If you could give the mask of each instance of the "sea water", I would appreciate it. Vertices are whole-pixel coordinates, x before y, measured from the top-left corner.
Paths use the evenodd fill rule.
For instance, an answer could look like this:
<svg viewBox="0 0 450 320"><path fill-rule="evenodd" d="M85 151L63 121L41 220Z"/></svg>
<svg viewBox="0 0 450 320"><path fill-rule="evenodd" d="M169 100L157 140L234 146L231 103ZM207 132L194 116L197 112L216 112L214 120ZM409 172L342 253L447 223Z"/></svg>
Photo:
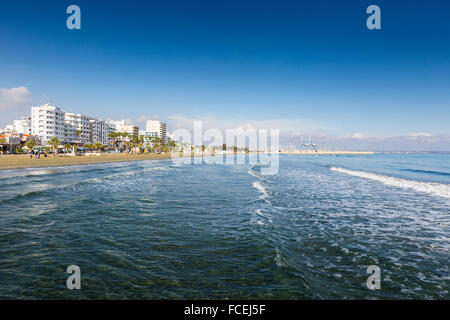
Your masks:
<svg viewBox="0 0 450 320"><path fill-rule="evenodd" d="M262 176L259 164L181 163L164 160L0 171L0 298L49 299L85 298L90 299L217 299L232 298L255 299L450 299L450 154L377 154L345 156L280 155L278 174ZM66 268L75 264L81 269L81 290L68 290ZM378 291L367 288L367 266L376 265L381 269L381 287Z"/></svg>

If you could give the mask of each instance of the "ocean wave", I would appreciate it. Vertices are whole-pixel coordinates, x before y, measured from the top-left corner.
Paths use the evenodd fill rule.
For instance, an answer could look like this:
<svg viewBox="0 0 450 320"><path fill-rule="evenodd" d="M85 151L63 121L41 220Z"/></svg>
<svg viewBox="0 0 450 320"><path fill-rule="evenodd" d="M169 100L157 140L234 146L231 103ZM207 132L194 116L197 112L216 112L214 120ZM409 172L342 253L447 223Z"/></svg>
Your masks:
<svg viewBox="0 0 450 320"><path fill-rule="evenodd" d="M407 189L411 189L420 192L427 193L432 195L446 198L450 200L450 185L441 183L426 182L422 182L411 180L402 179L398 178L374 173L359 171L355 171L342 168L331 167L330 170L346 174L380 182L386 185L388 185Z"/></svg>
<svg viewBox="0 0 450 320"><path fill-rule="evenodd" d="M39 188L34 188L12 196L11 198L1 199L2 202L6 202L19 200L27 198L32 196L39 195L51 190L62 190L70 188L75 188L81 185L94 184L101 184L109 180L115 180L120 179L123 181L128 181L123 177L128 176L141 176L143 173L157 171L162 171L173 170L164 166L156 166L154 167L144 167L134 168L131 170L123 171L104 176L91 178L80 180L74 182L63 184L45 184L39 185Z"/></svg>
<svg viewBox="0 0 450 320"><path fill-rule="evenodd" d="M247 172L247 173L256 178L260 179L262 178L260 174L257 169L261 167L257 165L252 165L248 171Z"/></svg>
<svg viewBox="0 0 450 320"><path fill-rule="evenodd" d="M266 199L268 197L268 193L266 187L258 181L256 181L252 183L252 186L259 191L259 192L263 194L259 197L262 199Z"/></svg>
<svg viewBox="0 0 450 320"><path fill-rule="evenodd" d="M450 173L441 171L426 170L418 169L403 169L403 171L413 172L417 173L421 173L437 175L444 176L450 176Z"/></svg>
<svg viewBox="0 0 450 320"><path fill-rule="evenodd" d="M80 173L101 171L110 170L110 167L102 167L100 168L96 167L92 167L100 164L88 164L82 166L78 165L68 166L63 166L47 167L35 169L17 169L5 170L2 172L0 172L0 180L12 179L19 178L25 178L38 176L53 175L51 176L59 175Z"/></svg>
<svg viewBox="0 0 450 320"><path fill-rule="evenodd" d="M248 169L248 174L254 177L255 178L260 179L261 177L254 171L252 170L254 169L250 169L249 171Z"/></svg>
<svg viewBox="0 0 450 320"><path fill-rule="evenodd" d="M268 214L263 213L261 209L257 209L255 212L258 216L263 218L269 222L270 223L274 222L273 221ZM260 221L259 219L258 221Z"/></svg>
<svg viewBox="0 0 450 320"><path fill-rule="evenodd" d="M54 184L56 185L48 184L38 185L38 188L34 188L30 190L27 190L21 193L16 194L9 198L4 199L0 200L4 203L12 201L21 201L30 197L43 194L49 191L54 190L62 190L80 185L85 185L91 183L100 183L102 178L91 178L72 183L64 184Z"/></svg>

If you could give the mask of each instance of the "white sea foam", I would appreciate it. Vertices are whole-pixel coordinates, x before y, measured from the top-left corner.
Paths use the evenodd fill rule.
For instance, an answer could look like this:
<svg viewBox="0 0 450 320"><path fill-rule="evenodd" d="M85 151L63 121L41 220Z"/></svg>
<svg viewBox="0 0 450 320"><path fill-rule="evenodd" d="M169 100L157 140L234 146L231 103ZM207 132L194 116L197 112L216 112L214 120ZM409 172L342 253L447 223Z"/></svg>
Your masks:
<svg viewBox="0 0 450 320"><path fill-rule="evenodd" d="M256 171L253 170L253 168L249 170L248 169L248 174L249 174L255 178L257 178L259 180L264 181L268 181L262 176L261 175L261 174Z"/></svg>
<svg viewBox="0 0 450 320"><path fill-rule="evenodd" d="M277 266L280 267L286 267L288 265L286 260L284 258L279 248L276 247L275 250L275 255L274 259Z"/></svg>
<svg viewBox="0 0 450 320"><path fill-rule="evenodd" d="M262 182L256 181L252 183L252 186L260 192L262 193L261 199L264 199L268 197L267 189L260 183Z"/></svg>
<svg viewBox="0 0 450 320"><path fill-rule="evenodd" d="M248 169L248 174L249 174L254 177L259 179L260 178L251 168L249 171Z"/></svg>
<svg viewBox="0 0 450 320"><path fill-rule="evenodd" d="M256 214L261 217L265 219L270 223L272 223L273 222L269 215L261 212L263 211L259 209L256 209Z"/></svg>
<svg viewBox="0 0 450 320"><path fill-rule="evenodd" d="M450 185L448 184L428 182L422 182L411 180L402 179L398 178L374 173L359 171L348 170L348 169L332 167L330 170L346 174L376 181L380 182L387 185L408 189L411 189L420 192L427 193L432 195L446 198L450 200Z"/></svg>
<svg viewBox="0 0 450 320"><path fill-rule="evenodd" d="M265 217L263 213L262 215L262 211L259 209L257 209L256 212L256 214L260 216Z"/></svg>

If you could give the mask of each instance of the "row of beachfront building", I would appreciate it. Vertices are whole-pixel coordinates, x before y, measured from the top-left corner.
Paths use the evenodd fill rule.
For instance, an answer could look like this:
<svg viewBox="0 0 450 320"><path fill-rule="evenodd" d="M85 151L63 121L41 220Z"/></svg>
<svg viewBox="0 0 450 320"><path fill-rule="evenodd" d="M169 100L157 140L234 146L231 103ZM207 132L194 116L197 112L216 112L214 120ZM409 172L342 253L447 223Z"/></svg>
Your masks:
<svg viewBox="0 0 450 320"><path fill-rule="evenodd" d="M161 121L155 120L147 120L145 130L140 130L138 126L130 124L125 120L100 120L94 117L77 113L67 112L58 107L47 104L40 106L31 107L31 115L24 116L20 119L14 120L12 124L6 126L5 130L0 130L2 135L9 138L26 137L31 137L36 140L41 145L46 145L50 139L54 137L58 138L61 144L70 143L100 143L106 146L111 145L113 141L110 137L111 132L123 132L127 133L131 136L144 136L146 140L152 137L159 137L163 142L168 143L170 138L167 131L167 125Z"/></svg>

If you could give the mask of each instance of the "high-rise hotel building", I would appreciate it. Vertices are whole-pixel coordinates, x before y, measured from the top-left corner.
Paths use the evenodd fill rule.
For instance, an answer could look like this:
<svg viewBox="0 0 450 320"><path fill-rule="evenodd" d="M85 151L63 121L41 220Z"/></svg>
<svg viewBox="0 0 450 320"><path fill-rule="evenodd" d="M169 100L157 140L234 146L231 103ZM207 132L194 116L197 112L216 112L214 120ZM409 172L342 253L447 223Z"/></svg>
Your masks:
<svg viewBox="0 0 450 320"><path fill-rule="evenodd" d="M129 124L127 120L120 120L116 121L114 120L111 120L107 121L107 125L108 124L114 128L115 128L115 131L120 132L128 133L131 136L137 136L139 133L139 127Z"/></svg>
<svg viewBox="0 0 450 320"><path fill-rule="evenodd" d="M109 133L115 130L111 125L109 125L104 121L93 118L85 115L67 112L62 111L60 108L48 104L31 108L31 134L39 136L44 146L52 137L56 137L63 143L95 143L99 142L105 145L110 143Z"/></svg>
<svg viewBox="0 0 450 320"><path fill-rule="evenodd" d="M65 112L60 109L60 108L47 104L45 105L31 108L31 130L33 135L40 137L42 144L46 144L53 137L57 137L61 141L65 141L65 131L64 133L65 125Z"/></svg>
<svg viewBox="0 0 450 320"><path fill-rule="evenodd" d="M149 135L158 137L162 139L164 143L167 143L167 124L157 120L147 120L145 133Z"/></svg>
<svg viewBox="0 0 450 320"><path fill-rule="evenodd" d="M22 119L16 120L14 120L13 123L12 128L14 132L23 134L30 135L32 134L31 129L31 117L29 116L24 116L20 118Z"/></svg>
<svg viewBox="0 0 450 320"><path fill-rule="evenodd" d="M114 127L110 124L105 121L96 119L90 119L89 122L90 122L89 137L91 143L94 143L99 142L104 145L107 145L111 143L111 139L109 136L110 133L116 131Z"/></svg>
<svg viewBox="0 0 450 320"><path fill-rule="evenodd" d="M80 114L65 112L65 136L64 140L67 142L90 143L91 141L90 136L91 136L90 132L90 128L91 124L90 123L91 117Z"/></svg>

